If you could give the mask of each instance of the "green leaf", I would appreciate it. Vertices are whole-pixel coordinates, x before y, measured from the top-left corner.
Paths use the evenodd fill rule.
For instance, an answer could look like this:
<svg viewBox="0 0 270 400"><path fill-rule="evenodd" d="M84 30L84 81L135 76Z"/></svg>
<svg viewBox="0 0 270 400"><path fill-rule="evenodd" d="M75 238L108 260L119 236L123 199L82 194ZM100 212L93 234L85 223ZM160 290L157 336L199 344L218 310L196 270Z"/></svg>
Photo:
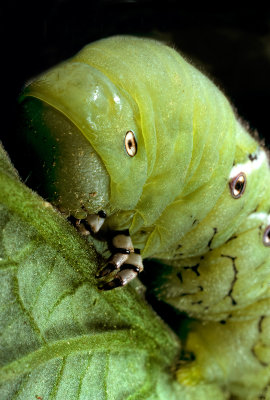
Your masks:
<svg viewBox="0 0 270 400"><path fill-rule="evenodd" d="M206 385L199 387L184 388L175 381L172 370L180 350L180 344L177 338L145 302L140 293L140 286L135 285L109 292L99 291L94 277L98 266L98 258L94 247L87 243L63 217L46 202L29 189L20 181L5 152L0 150L0 271L1 275L0 318L1 323L0 356L1 369L0 376L0 400L42 399L103 400L124 399L133 400L202 399L204 395L208 398L221 399L219 390Z"/></svg>

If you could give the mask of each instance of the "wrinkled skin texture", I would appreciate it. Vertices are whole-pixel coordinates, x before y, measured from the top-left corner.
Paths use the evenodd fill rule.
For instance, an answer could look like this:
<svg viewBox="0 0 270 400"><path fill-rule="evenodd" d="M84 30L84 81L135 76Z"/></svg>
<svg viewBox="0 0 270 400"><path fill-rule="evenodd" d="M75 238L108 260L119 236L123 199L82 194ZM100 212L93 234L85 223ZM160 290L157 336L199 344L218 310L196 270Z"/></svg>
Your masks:
<svg viewBox="0 0 270 400"><path fill-rule="evenodd" d="M54 68L32 82L24 91L21 98L27 129L27 139L44 164L45 196L65 213L81 218L102 208L108 215L103 230L116 230L129 229L134 246L140 248L143 258L152 257L159 259L167 266L155 272L156 294L162 299L197 320L192 324L185 346L186 350L195 354L195 360L181 365L177 373L180 383L193 385L201 381L215 381L241 399L268 398L270 391L270 289L269 284L270 248L263 244L264 229L270 224L270 177L268 161L265 152L240 123L227 99L212 82L187 62L173 49L155 41L130 37L114 37L90 44L71 59ZM242 196L236 199L232 195L228 182L240 172L246 174L246 188ZM136 157L128 157L124 147L125 132L134 131L138 147ZM68 124L69 136L57 126L58 116L61 121L60 125ZM51 147L58 149L54 160L50 160ZM47 147L41 138L52 137ZM39 124L41 133L32 135ZM51 123L51 116L56 122Z"/></svg>

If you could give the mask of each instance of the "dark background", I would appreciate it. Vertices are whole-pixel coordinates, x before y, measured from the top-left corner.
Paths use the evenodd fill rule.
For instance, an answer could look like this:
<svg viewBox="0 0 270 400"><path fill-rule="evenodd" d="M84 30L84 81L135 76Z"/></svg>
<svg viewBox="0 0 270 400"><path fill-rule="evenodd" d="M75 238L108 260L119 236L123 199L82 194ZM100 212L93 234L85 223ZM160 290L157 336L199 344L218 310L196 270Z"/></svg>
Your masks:
<svg viewBox="0 0 270 400"><path fill-rule="evenodd" d="M133 34L161 39L173 44L197 66L215 81L229 97L242 117L248 121L252 129L257 128L261 137L265 138L270 148L269 118L270 90L270 14L268 8L256 7L241 9L226 9L219 11L206 11L195 7L183 8L181 1L164 1L160 3L152 1L91 1L85 2L65 0L54 1L36 1L34 4L22 1L10 1L9 5L0 6L1 62L1 138L7 150L11 152L14 145L14 132L16 120L16 101L21 88L27 80L80 50L84 45L94 40L116 34Z"/></svg>

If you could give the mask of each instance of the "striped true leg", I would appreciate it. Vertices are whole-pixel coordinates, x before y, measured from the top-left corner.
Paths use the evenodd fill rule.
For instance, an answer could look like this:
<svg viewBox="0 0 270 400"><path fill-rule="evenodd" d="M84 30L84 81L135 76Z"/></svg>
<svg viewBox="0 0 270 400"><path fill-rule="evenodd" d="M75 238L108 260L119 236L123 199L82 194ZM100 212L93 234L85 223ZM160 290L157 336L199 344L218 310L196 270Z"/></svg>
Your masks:
<svg viewBox="0 0 270 400"><path fill-rule="evenodd" d="M142 258L138 249L134 249L130 235L128 230L127 230L113 232L115 233L111 235L111 239L109 245L112 255L109 259L106 265L99 270L96 277L101 280L99 287L102 290L110 290L127 284L139 274L143 269ZM88 235L91 233L98 233L104 222L107 214L102 210L95 214L89 214L85 220L77 220L74 218L70 218L71 221L83 235Z"/></svg>

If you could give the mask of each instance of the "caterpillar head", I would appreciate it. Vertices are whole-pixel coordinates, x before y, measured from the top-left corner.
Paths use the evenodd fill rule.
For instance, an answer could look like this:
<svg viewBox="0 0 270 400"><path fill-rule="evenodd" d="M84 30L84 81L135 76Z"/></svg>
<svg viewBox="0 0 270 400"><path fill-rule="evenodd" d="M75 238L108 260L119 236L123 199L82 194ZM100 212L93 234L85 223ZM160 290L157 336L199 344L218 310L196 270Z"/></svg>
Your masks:
<svg viewBox="0 0 270 400"><path fill-rule="evenodd" d="M31 178L35 188L62 211L77 218L85 218L88 213L95 213L102 209L108 214L118 209L129 209L139 196L133 188L138 186L140 174L133 171L144 167L144 154L139 126L137 105L127 92L116 86L107 76L97 69L85 63L68 60L35 79L25 88L20 98L21 110L20 135L27 138L27 148L32 159L24 160L31 165Z"/></svg>

